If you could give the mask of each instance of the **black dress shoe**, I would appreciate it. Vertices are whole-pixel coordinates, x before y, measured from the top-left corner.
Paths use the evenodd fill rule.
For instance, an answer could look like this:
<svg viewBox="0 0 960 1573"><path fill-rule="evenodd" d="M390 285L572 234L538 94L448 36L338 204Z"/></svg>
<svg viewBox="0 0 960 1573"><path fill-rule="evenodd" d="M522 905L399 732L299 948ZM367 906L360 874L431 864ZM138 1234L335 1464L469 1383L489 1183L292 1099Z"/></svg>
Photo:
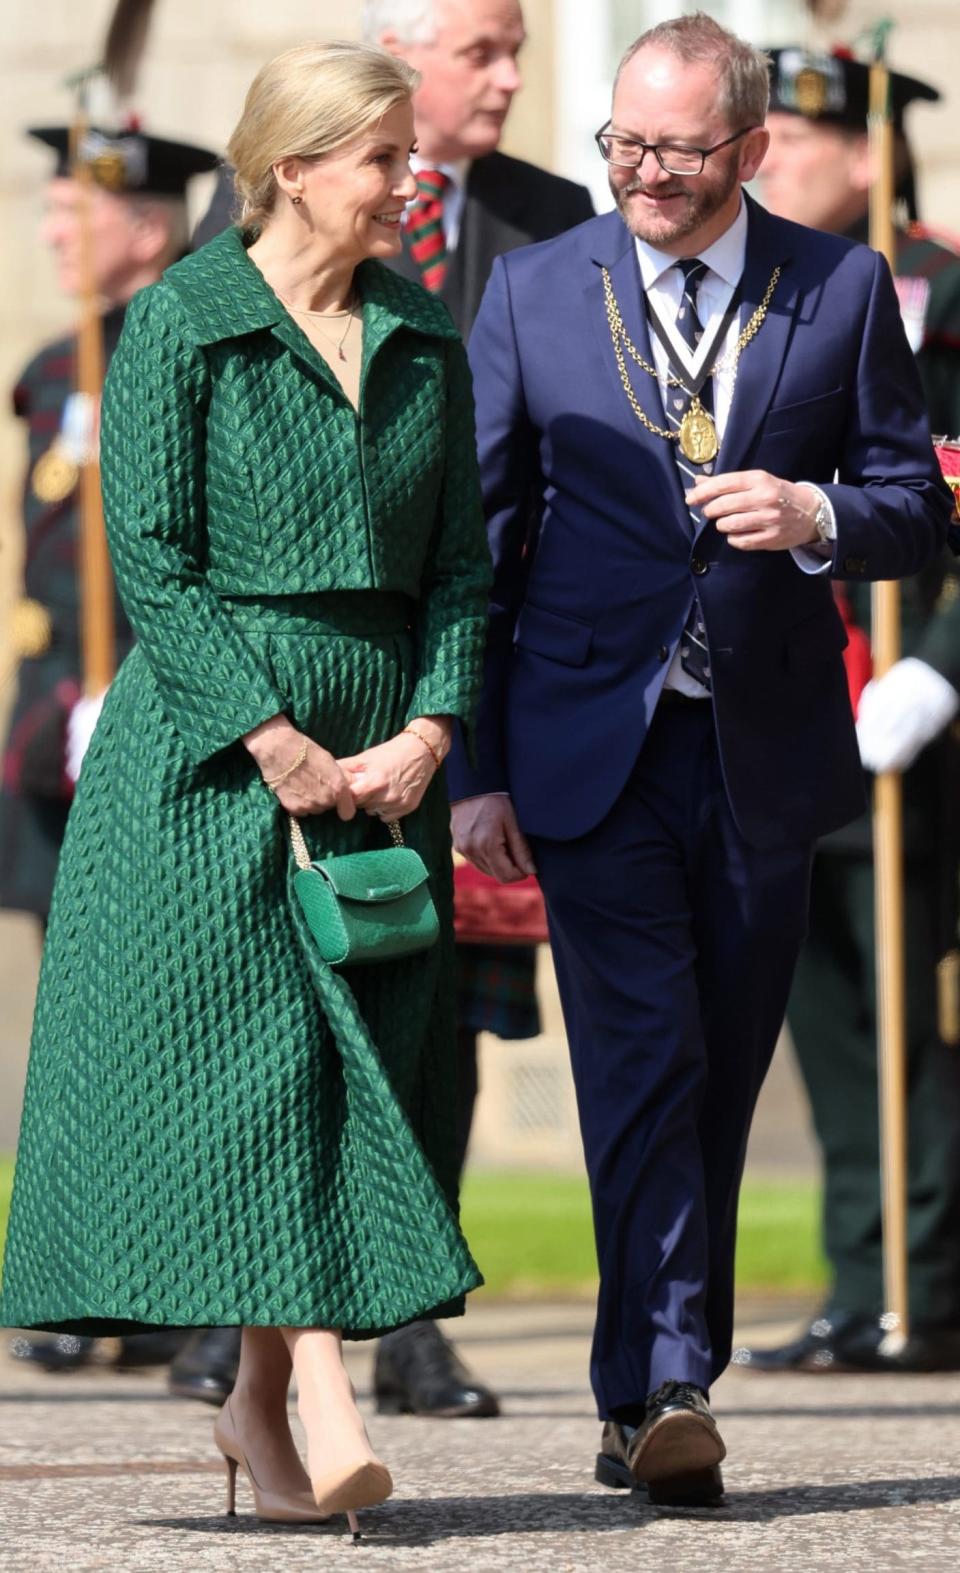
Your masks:
<svg viewBox="0 0 960 1573"><path fill-rule="evenodd" d="M771 1372L792 1371L812 1373L842 1372L899 1373L916 1373L960 1370L960 1327L921 1325L915 1328L903 1346L892 1351L885 1346L886 1333L878 1318L827 1310L815 1319L796 1340L770 1349L738 1348L733 1352L732 1363L742 1368Z"/></svg>
<svg viewBox="0 0 960 1573"><path fill-rule="evenodd" d="M238 1326L218 1329L202 1329L192 1334L171 1364L168 1379L168 1390L174 1396L196 1399L221 1408L235 1385L240 1354L241 1330Z"/></svg>
<svg viewBox="0 0 960 1573"><path fill-rule="evenodd" d="M500 1402L490 1389L477 1382L434 1322L419 1321L384 1336L379 1342L374 1367L374 1391L378 1413L386 1414L413 1414L438 1418L482 1418L499 1416Z"/></svg>
<svg viewBox="0 0 960 1573"><path fill-rule="evenodd" d="M37 1364L50 1373L64 1373L80 1369L93 1362L96 1339L69 1334L46 1335L29 1333L16 1335L10 1342L10 1354L14 1359Z"/></svg>
<svg viewBox="0 0 960 1573"><path fill-rule="evenodd" d="M700 1389L688 1383L667 1381L648 1398L644 1420L638 1427L611 1420L605 1422L594 1476L599 1483L617 1489L645 1488L649 1502L660 1506L709 1507L720 1505L725 1494L720 1466L726 1450L707 1401Z"/></svg>
<svg viewBox="0 0 960 1573"><path fill-rule="evenodd" d="M125 1335L120 1338L113 1362L114 1367L119 1370L130 1370L169 1364L184 1346L190 1334L181 1329L159 1329L148 1333Z"/></svg>

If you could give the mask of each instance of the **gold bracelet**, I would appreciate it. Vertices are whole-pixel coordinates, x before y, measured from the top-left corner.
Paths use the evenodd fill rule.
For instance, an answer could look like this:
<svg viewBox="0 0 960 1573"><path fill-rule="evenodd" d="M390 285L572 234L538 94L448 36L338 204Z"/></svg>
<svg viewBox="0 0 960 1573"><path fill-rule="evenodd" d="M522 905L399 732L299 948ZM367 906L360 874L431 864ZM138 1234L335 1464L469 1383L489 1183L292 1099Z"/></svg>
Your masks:
<svg viewBox="0 0 960 1573"><path fill-rule="evenodd" d="M264 784L269 790L273 791L303 764L306 758L308 743L305 737L297 756L292 764L277 776L269 780L264 779Z"/></svg>
<svg viewBox="0 0 960 1573"><path fill-rule="evenodd" d="M409 725L403 728L403 733L408 733L414 736L427 748L433 759L437 770L441 769L442 759L438 752L425 736L413 726Z"/></svg>

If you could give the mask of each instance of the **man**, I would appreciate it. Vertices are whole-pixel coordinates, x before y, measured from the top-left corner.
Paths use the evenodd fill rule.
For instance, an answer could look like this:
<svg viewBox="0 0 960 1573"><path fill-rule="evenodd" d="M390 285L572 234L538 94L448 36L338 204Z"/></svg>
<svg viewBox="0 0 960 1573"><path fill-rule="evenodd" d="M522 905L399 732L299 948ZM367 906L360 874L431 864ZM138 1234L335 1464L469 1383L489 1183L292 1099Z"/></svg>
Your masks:
<svg viewBox="0 0 960 1573"><path fill-rule="evenodd" d="M552 237L594 215L587 189L497 150L513 97L522 85L518 59L526 34L518 0L368 0L363 9L363 37L403 57L422 74L414 105L419 153L413 161L421 193L408 214L398 269L441 296L464 337L468 337L495 257L525 244ZM477 1037L484 1029L505 1038L528 1038L540 1031L535 986L535 951L528 946L459 946L458 955L458 1044L461 1082L456 1139L463 1168L478 1087ZM413 1324L379 1341L373 1385L379 1410L445 1418L493 1416L500 1412L496 1396L470 1373L433 1321ZM205 1377L210 1358L217 1362L217 1379L210 1396L230 1391L224 1363L228 1333L199 1335L173 1368L174 1390L184 1393ZM224 171L210 209L195 234L194 246L204 243L229 223L233 205L232 178Z"/></svg>
<svg viewBox="0 0 960 1573"><path fill-rule="evenodd" d="M524 244L553 237L594 215L591 197L583 187L497 151L511 103L522 84L518 59L526 34L518 0L367 0L363 15L364 37L403 57L422 74L414 102L418 152L413 162L421 194L409 212L398 267L444 299L463 337L468 338L495 258ZM458 1044L461 1078L458 1136L461 1170L465 1159L478 1087L477 1038L482 1029L510 1039L530 1036L540 1030L535 988L535 950L529 946L458 946ZM432 1320L390 1334L379 1343L373 1378L378 1407L438 1416L497 1414L497 1398L468 1372Z"/></svg>
<svg viewBox="0 0 960 1573"><path fill-rule="evenodd" d="M916 571L943 543L952 507L928 439L918 383L885 264L869 250L774 219L741 195L766 152L767 58L700 13L655 26L627 52L615 84L611 120L598 136L618 211L496 263L471 339L481 461L495 573L475 769L461 752L451 780L456 846L488 872L508 881L537 868L546 899L590 1179L601 1277L591 1375L604 1426L596 1477L610 1486L644 1486L653 1502L714 1504L721 1499L723 1446L707 1397L731 1353L735 1211L749 1122L777 1035L804 926L812 841L861 811L863 788L841 654L845 634L830 591L830 575L858 581ZM539 527L531 533L526 497L539 495Z"/></svg>
<svg viewBox="0 0 960 1573"><path fill-rule="evenodd" d="M13 646L20 661L18 689L3 760L0 794L0 906L33 914L44 928L82 744L77 725L89 708L81 696L79 545L79 467L96 447L96 412L77 397L76 337L71 334L43 348L21 374L14 391L14 409L26 424L29 455L22 502L25 538L22 600L13 612ZM78 153L93 179L82 191L69 156L68 127L37 128L28 133L55 151L57 163L47 186L42 238L53 254L60 288L70 299L79 297L83 283L81 209L86 194L90 278L101 307L106 362L117 346L127 303L139 289L155 281L184 250L187 233L185 190L191 176L214 168L215 156L203 149L134 132L88 131ZM57 1370L72 1369L92 1358L94 1340L71 1337L43 1338L17 1338L14 1353ZM166 1361L180 1341L180 1335L160 1333L121 1339L115 1359L120 1366ZM118 659L127 651L132 637L117 603ZM72 722L74 758L69 758L68 729Z"/></svg>
<svg viewBox="0 0 960 1573"><path fill-rule="evenodd" d="M832 1279L826 1304L797 1339L774 1349L736 1351L737 1362L757 1369L960 1370L960 1025L937 1017L937 968L944 951L953 949L956 921L960 753L954 720L960 710L960 579L955 561L945 554L902 586L904 659L864 692L857 725L863 759L868 768L904 770L907 1029L909 1064L909 1219L911 1338L895 1356L887 1353L880 1319L883 1307L871 826L866 815L823 841L814 864L809 937L800 958L787 1015L824 1157L823 1232ZM759 175L762 198L771 211L829 232L865 240L871 169L867 137L868 67L849 57L811 55L797 48L774 51L770 150ZM892 79L898 185L907 214L896 236L896 283L934 432L960 434L960 257L917 224L904 112L911 100L936 100L935 89L895 73ZM850 585L846 613L862 640L871 628L866 588Z"/></svg>

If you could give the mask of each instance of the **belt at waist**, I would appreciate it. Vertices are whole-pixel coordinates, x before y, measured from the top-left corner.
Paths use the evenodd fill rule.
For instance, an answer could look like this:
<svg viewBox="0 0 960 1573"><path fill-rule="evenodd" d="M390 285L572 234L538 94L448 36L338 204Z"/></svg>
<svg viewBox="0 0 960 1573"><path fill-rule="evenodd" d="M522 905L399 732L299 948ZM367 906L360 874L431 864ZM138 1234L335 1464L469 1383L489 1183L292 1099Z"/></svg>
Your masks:
<svg viewBox="0 0 960 1573"><path fill-rule="evenodd" d="M350 637L374 637L401 634L410 629L416 614L416 602L401 593L361 590L322 592L264 598L220 598L232 618L245 627L271 634L338 634Z"/></svg>

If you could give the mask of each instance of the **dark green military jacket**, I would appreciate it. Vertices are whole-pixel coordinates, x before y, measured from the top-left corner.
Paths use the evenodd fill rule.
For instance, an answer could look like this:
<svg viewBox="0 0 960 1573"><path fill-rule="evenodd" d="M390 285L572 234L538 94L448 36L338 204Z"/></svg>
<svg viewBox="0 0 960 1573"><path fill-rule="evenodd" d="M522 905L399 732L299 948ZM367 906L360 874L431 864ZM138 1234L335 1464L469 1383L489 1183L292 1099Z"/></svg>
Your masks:
<svg viewBox="0 0 960 1573"><path fill-rule="evenodd" d="M920 225L897 234L896 279L922 281L922 339L915 353L934 434L960 435L960 255L933 239ZM955 727L929 745L904 777L905 844L909 853L937 860L952 897L960 838L960 816L955 809L960 782L960 747ZM960 561L946 551L919 575L901 582L902 654L915 656L935 669L960 691ZM865 818L831 836L825 844L836 850L870 851L870 820ZM847 588L856 622L870 629L870 587L850 584ZM944 913L944 932L947 937L953 932L953 917Z"/></svg>
<svg viewBox="0 0 960 1573"><path fill-rule="evenodd" d="M240 232L233 228L170 269L160 283L141 292L129 309L121 347L107 380L103 419L103 491L112 555L124 599L170 718L195 762L207 758L283 708L283 697L224 607L232 599L259 599L334 591L379 591L407 596L417 606L418 682L409 713L471 715L479 673L489 561L480 503L470 376L463 347L444 305L375 261L361 263L357 273L364 328L359 411L354 411L332 373L247 256ZM148 398L154 413L147 437L121 414ZM187 672L180 653L186 618L196 655Z"/></svg>
<svg viewBox="0 0 960 1573"><path fill-rule="evenodd" d="M14 610L8 642L19 661L16 696L4 744L0 785L0 906L46 916L74 786L65 773L65 733L68 714L82 688L81 615L78 559L80 519L78 472L73 465L53 488L44 483L42 468L59 438L67 401L77 387L76 338L73 334L50 343L32 358L17 380L13 396L14 413L25 423L27 455L22 501L23 545L22 601ZM109 364L124 324L124 307L116 307L103 317L104 353ZM118 659L130 649L132 634L118 598L114 610Z"/></svg>
<svg viewBox="0 0 960 1573"><path fill-rule="evenodd" d="M925 301L921 344L917 352L917 362L926 395L933 433L960 438L960 254L937 240L921 224L913 224L897 236L896 273L897 278L923 280Z"/></svg>

